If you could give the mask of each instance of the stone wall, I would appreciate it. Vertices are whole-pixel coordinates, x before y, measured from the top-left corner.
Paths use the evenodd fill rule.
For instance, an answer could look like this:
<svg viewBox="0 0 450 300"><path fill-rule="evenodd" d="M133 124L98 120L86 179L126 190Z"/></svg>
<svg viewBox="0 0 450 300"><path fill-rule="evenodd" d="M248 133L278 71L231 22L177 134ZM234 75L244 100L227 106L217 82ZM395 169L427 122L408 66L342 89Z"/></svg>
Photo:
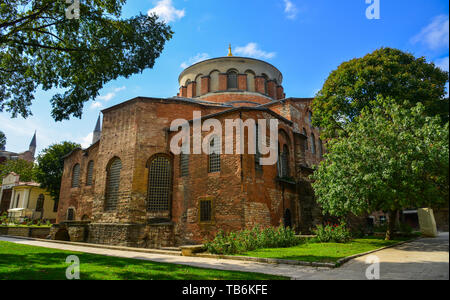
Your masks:
<svg viewBox="0 0 450 300"><path fill-rule="evenodd" d="M48 237L50 234L50 228L48 227L43 228L25 227L1 227L0 225L0 235L8 235L13 236L28 237L44 239Z"/></svg>

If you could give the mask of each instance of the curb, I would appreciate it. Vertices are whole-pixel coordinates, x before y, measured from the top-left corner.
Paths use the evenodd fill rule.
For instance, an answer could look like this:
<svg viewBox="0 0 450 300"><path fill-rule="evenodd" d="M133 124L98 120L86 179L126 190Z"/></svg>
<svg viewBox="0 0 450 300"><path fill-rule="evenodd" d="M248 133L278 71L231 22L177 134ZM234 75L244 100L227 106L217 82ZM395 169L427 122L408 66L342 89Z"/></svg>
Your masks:
<svg viewBox="0 0 450 300"><path fill-rule="evenodd" d="M96 248L103 249L115 250L126 251L130 251L144 253L157 254L177 256L182 256L181 251L172 251L152 249L138 248L127 247L121 246L115 246L95 244L84 243L64 241L60 241L43 239L34 238L17 236L5 235L0 235L2 237L19 239L37 241L52 243L57 244L63 244L76 246Z"/></svg>
<svg viewBox="0 0 450 300"><path fill-rule="evenodd" d="M217 255L211 254L195 254L191 257L196 257L218 259L232 260L243 261L252 261L261 263L274 264L296 265L303 266L316 267L331 268L331 269L340 267L347 262L353 259L366 255L390 248L397 247L397 246L412 242L421 238L422 237L418 237L410 240L404 241L388 246L362 253L357 254L339 259L336 263L312 262L301 261L295 260L291 260L268 258L249 257L243 256Z"/></svg>

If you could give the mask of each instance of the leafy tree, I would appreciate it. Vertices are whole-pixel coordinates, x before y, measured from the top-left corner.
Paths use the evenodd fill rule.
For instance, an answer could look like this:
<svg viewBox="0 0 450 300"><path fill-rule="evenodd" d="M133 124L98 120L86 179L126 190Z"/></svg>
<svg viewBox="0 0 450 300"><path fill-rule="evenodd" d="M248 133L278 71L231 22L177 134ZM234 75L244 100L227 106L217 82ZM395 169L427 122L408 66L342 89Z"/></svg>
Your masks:
<svg viewBox="0 0 450 300"><path fill-rule="evenodd" d="M20 175L20 180L25 182L36 181L35 172L35 164L31 162L21 159L16 160L8 160L2 164L0 164L0 181L10 173L13 172Z"/></svg>
<svg viewBox="0 0 450 300"><path fill-rule="evenodd" d="M73 151L73 150L81 147L80 145L75 143L69 142L63 142L61 143L52 145L42 151L42 153L37 157L38 166L36 172L36 176L37 180L41 185L41 187L46 189L56 201L59 201L59 196L60 188L64 165L64 159L63 157Z"/></svg>
<svg viewBox="0 0 450 300"><path fill-rule="evenodd" d="M6 145L6 138L5 134L1 131L0 132L0 150L4 148Z"/></svg>
<svg viewBox="0 0 450 300"><path fill-rule="evenodd" d="M323 87L317 94L312 106L314 114L312 122L323 130L322 136L326 138L336 137L346 132L346 124L353 121L361 112L365 108L369 108L381 105L376 101L378 96L394 99L401 105L407 100L409 108L419 102L423 104L427 115L431 116L440 115L444 123L448 120L449 104L445 87L450 75L437 67L432 63L427 63L424 57L416 58L412 55L393 48L381 48L361 58L354 59L343 63L330 74Z"/></svg>
<svg viewBox="0 0 450 300"><path fill-rule="evenodd" d="M2 0L0 7L0 112L5 110L11 113L13 117L20 115L27 118L31 113L30 107L38 86L46 91L56 87L63 92L54 95L51 100L53 118L57 121L68 119L72 116L81 118L84 103L97 97L104 84L121 76L128 77L153 67L156 59L160 56L166 41L170 39L173 33L170 28L155 15L150 16L141 14L125 19L121 19L122 7L126 0L80 0L80 12L78 20L66 18L66 10L70 6L65 1L45 0Z"/></svg>
<svg viewBox="0 0 450 300"><path fill-rule="evenodd" d="M424 104L419 103L410 110L392 100L383 100L378 97L377 104L372 110L364 108L358 119L347 127L347 137L331 140L328 145L328 153L312 177L315 181L313 185L317 199L325 212L335 216L344 216L350 212L358 215L375 211L386 211L392 216L396 216L397 210L413 207L425 207L436 206L447 201L449 194L449 122L443 125L440 117L426 117ZM395 225L395 218L390 216L386 239L391 239Z"/></svg>

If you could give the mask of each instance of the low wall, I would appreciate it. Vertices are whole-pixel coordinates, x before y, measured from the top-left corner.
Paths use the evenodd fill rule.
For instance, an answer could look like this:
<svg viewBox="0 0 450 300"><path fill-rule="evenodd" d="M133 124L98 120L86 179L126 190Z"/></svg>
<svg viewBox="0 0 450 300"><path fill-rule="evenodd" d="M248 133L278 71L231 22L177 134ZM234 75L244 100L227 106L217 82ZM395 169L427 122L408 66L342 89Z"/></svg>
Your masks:
<svg viewBox="0 0 450 300"><path fill-rule="evenodd" d="M28 237L45 239L46 238L50 235L50 227L14 227L15 226L1 227L0 225L0 235L8 235L13 236Z"/></svg>

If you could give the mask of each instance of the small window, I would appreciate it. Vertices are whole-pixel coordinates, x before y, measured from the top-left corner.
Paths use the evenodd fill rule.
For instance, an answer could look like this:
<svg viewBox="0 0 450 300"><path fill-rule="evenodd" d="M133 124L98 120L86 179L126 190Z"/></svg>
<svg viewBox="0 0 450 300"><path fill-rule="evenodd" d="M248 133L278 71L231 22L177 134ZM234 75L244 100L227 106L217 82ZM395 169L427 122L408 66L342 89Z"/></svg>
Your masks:
<svg viewBox="0 0 450 300"><path fill-rule="evenodd" d="M221 166L220 153L221 145L218 137L213 137L210 142L209 157L209 173L221 172Z"/></svg>
<svg viewBox="0 0 450 300"><path fill-rule="evenodd" d="M86 184L88 186L92 186L93 182L93 175L94 163L91 159L91 162L90 160L87 167Z"/></svg>
<svg viewBox="0 0 450 300"><path fill-rule="evenodd" d="M80 166L81 165L77 164L73 167L72 176L72 188L78 188L79 186L79 180L80 170Z"/></svg>
<svg viewBox="0 0 450 300"><path fill-rule="evenodd" d="M200 223L204 223L213 222L213 211L212 213L213 207L212 200L210 199L199 200L199 208L200 210L199 215L199 219Z"/></svg>
<svg viewBox="0 0 450 300"><path fill-rule="evenodd" d="M55 200L54 199L53 212L57 212L58 210L58 204L59 202Z"/></svg>
<svg viewBox="0 0 450 300"><path fill-rule="evenodd" d="M312 124L312 112L310 111L308 111L308 119L310 124Z"/></svg>
<svg viewBox="0 0 450 300"><path fill-rule="evenodd" d="M189 176L189 155L187 154L181 153L180 158L180 176L183 177Z"/></svg>
<svg viewBox="0 0 450 300"><path fill-rule="evenodd" d="M233 71L227 73L227 89L236 89L238 88L237 79L237 73Z"/></svg>
<svg viewBox="0 0 450 300"><path fill-rule="evenodd" d="M36 212L41 212L43 211L44 203L44 199L45 199L43 194L40 194L38 197L36 204Z"/></svg>
<svg viewBox="0 0 450 300"><path fill-rule="evenodd" d="M313 134L311 134L311 150L312 154L315 154L316 152L315 137L315 135Z"/></svg>
<svg viewBox="0 0 450 300"><path fill-rule="evenodd" d="M67 220L69 221L73 221L74 219L74 210L73 208L69 208L67 211Z"/></svg>

